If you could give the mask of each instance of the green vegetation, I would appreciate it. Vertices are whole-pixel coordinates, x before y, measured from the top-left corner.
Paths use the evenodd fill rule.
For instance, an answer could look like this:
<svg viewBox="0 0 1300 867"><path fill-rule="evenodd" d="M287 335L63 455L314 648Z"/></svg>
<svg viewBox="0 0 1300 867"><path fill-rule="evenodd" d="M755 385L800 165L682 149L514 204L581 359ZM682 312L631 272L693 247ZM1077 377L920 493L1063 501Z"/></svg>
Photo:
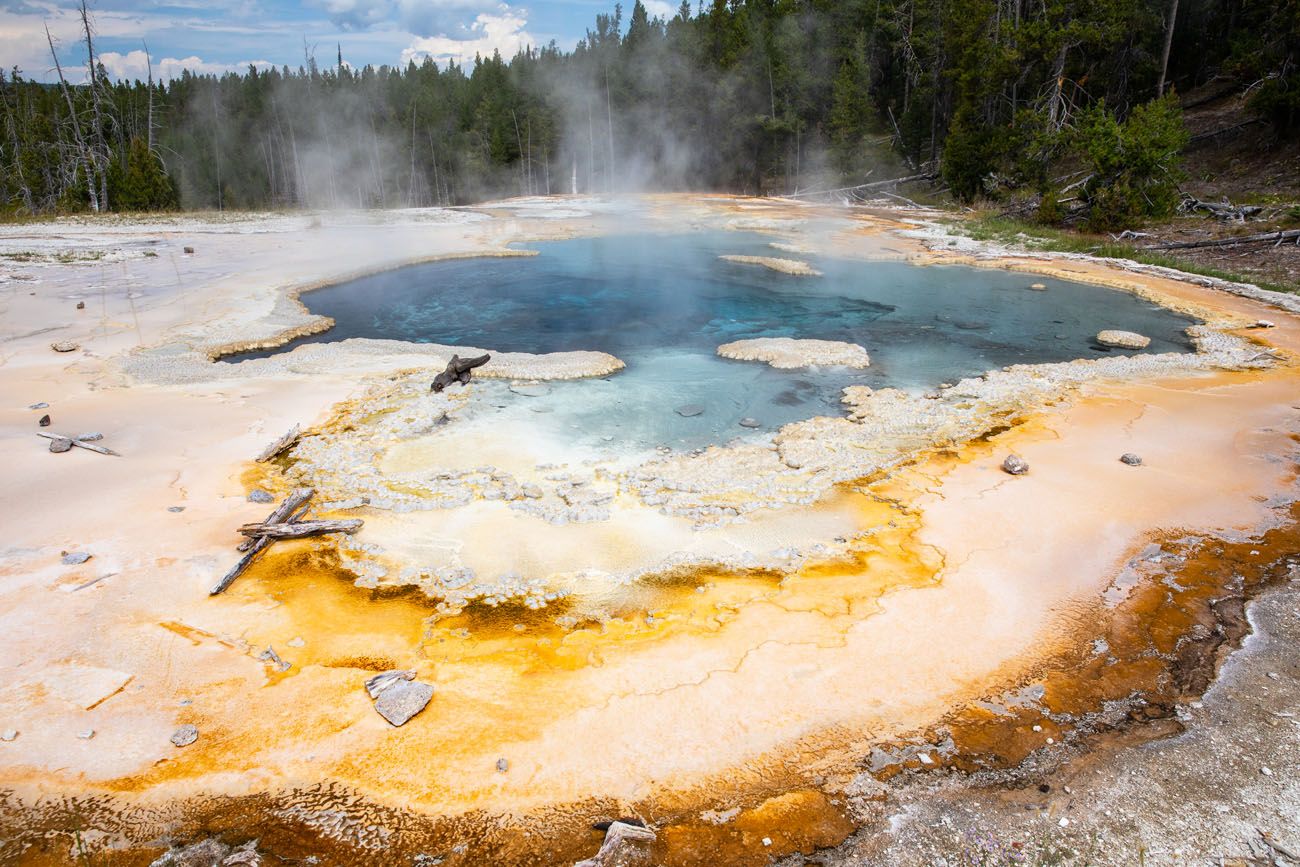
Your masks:
<svg viewBox="0 0 1300 867"><path fill-rule="evenodd" d="M0 75L0 215L79 211L459 204L503 195L631 189L715 189L758 194L846 186L885 176L876 150L886 141L910 172L939 175L958 200L1033 196L1044 222L1082 221L1093 229L1116 228L1170 212L1179 178L1177 154L1186 141L1172 91L1226 79L1281 136L1300 133L1300 0L1182 0L1172 22L1168 0L705 0L694 7L686 0L670 19L652 18L638 0L625 20L622 6L600 16L571 53L550 45L443 66L431 62L353 69L340 52L327 66L308 55L300 67L261 68L220 76L186 74L167 83L111 81L87 38L89 79L83 83L35 82L16 69Z"/></svg>
<svg viewBox="0 0 1300 867"><path fill-rule="evenodd" d="M953 230L977 240L1030 250L1077 253L1106 258L1124 259L1139 263L1167 268L1233 282L1250 283L1271 291L1296 293L1297 287L1261 281L1255 278L1205 265L1160 251L1143 250L1137 245L1114 240L1106 235L1095 235L1054 228L994 214L982 213L972 217L953 220L948 224Z"/></svg>

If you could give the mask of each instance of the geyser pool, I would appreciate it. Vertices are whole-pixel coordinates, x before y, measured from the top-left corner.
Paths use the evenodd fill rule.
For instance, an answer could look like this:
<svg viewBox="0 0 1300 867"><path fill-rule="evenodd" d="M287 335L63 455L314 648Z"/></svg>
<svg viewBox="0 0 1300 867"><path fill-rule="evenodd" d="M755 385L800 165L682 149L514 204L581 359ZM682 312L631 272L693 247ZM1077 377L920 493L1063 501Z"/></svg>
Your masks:
<svg viewBox="0 0 1300 867"><path fill-rule="evenodd" d="M739 420L754 418L765 431L812 415L839 414L841 388L853 384L921 390L1011 364L1056 362L1099 355L1093 337L1108 327L1136 331L1152 338L1147 352L1188 352L1193 348L1183 331L1193 320L1122 291L992 269L879 262L791 254L772 248L770 237L735 232L613 235L526 245L539 251L538 257L463 259L412 266L330 286L302 296L312 312L334 318L333 329L289 344L375 338L536 353L583 349L607 351L627 362L626 370L605 380L551 383L534 396L511 395L505 382L478 380L487 403L505 412L534 412L533 426L566 439L641 447L694 447L750 433ZM871 368L859 371L831 368L784 371L715 356L719 344L752 337L812 338L860 343L871 354ZM796 258L812 263L824 276L803 278L718 258L727 254ZM704 407L702 414L685 418L673 410L689 403ZM235 361L271 354L258 351L231 357ZM1037 281L1046 291L1029 289Z"/></svg>

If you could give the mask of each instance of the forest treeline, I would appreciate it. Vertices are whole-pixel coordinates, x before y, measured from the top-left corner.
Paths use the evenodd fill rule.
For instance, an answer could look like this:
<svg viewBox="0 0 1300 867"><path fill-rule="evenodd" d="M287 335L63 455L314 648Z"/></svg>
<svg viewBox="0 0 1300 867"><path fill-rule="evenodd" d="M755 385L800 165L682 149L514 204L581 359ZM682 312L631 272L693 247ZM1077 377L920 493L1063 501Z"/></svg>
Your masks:
<svg viewBox="0 0 1300 867"><path fill-rule="evenodd" d="M11 213L182 208L379 207L461 204L505 195L654 189L713 189L749 193L781 193L861 182L890 148L909 172L932 174L960 200L1031 190L1050 219L1065 201L1085 202L1096 225L1119 225L1172 206L1178 180L1177 155L1186 142L1175 94L1212 81L1238 93L1282 137L1300 132L1300 0L719 0L684 3L671 20L651 18L638 0L625 20L622 7L601 15L571 53L552 45L454 64L350 67L339 48L325 61L305 49L301 65L212 76L187 73L170 81L113 81L97 58L89 16L83 48L90 72L84 84L37 83L17 69L1 75L0 210Z"/></svg>

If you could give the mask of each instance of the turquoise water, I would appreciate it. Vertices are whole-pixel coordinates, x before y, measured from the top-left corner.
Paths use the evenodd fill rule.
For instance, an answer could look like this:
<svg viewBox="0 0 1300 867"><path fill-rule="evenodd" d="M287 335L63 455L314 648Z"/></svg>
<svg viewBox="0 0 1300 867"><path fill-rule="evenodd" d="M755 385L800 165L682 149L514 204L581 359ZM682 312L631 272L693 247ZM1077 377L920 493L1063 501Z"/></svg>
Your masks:
<svg viewBox="0 0 1300 867"><path fill-rule="evenodd" d="M509 392L505 384L479 380L489 405L507 408L525 401L539 424L565 437L638 446L694 447L749 433L739 420L756 419L760 431L814 415L840 412L840 390L850 384L921 390L1011 364L1064 361L1107 352L1092 341L1098 331L1114 327L1148 335L1151 353L1192 351L1183 329L1194 321L1124 292L990 269L856 261L785 253L772 249L764 236L727 232L673 235L624 235L530 244L541 253L536 258L474 259L434 262L343 283L302 296L311 311L335 319L332 330L295 342L331 342L359 336L529 352L589 349L606 351L626 361L628 369L608 379L552 384L548 394L527 397ZM713 354L718 344L744 338L777 336L839 340L863 344L873 364L861 372L836 368L780 372L762 364L727 361ZM718 259L723 253L801 258L825 273L821 278L796 277ZM686 418L673 410L693 403L705 409ZM1034 281L1047 285L1047 292L1028 289ZM230 361L270 355L250 352Z"/></svg>

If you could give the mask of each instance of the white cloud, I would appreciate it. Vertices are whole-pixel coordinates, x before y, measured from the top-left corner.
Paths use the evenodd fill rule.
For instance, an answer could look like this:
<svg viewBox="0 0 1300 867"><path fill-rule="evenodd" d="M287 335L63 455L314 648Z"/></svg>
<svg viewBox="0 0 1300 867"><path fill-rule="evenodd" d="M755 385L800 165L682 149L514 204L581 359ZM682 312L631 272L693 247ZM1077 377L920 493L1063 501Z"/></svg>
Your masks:
<svg viewBox="0 0 1300 867"><path fill-rule="evenodd" d="M443 63L453 60L468 64L476 55L491 56L494 51L499 51L503 58L509 58L525 47L536 44L536 40L526 31L527 21L523 14L502 6L497 14L480 13L467 29L467 38L458 39L443 35L416 38L402 53L401 60L403 66L413 60L419 62L428 57Z"/></svg>
<svg viewBox="0 0 1300 867"><path fill-rule="evenodd" d="M497 9L500 0L309 0L312 4L325 11L333 23L345 30L356 32L382 26L396 26L418 37L433 37L456 28L467 30L462 23L470 16L480 12L491 13Z"/></svg>
<svg viewBox="0 0 1300 867"><path fill-rule="evenodd" d="M153 59L153 79L164 81L179 77L185 69L197 74L212 74L219 75L229 72L245 73L250 65L263 69L271 68L275 65L265 60L244 61L237 63L221 63L205 61L195 55L181 59L169 57ZM101 61L112 77L119 80L148 80L148 58L143 50L135 50L124 54L116 52L104 52L99 55Z"/></svg>
<svg viewBox="0 0 1300 867"><path fill-rule="evenodd" d="M666 21L673 19L677 15L678 8L665 0L643 0L643 4L651 18L662 18Z"/></svg>

